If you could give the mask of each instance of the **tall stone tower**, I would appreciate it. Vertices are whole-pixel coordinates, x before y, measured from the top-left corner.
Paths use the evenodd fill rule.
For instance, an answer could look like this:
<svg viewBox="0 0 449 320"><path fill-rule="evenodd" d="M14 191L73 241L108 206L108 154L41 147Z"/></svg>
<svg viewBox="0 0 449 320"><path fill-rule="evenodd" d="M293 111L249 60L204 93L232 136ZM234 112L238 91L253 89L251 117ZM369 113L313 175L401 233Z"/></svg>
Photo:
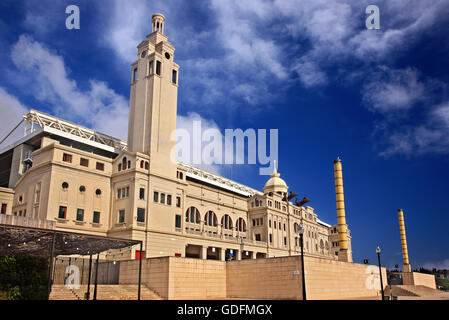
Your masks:
<svg viewBox="0 0 449 320"><path fill-rule="evenodd" d="M344 196L343 183L342 166L341 159L337 158L334 162L334 176L336 197L337 217L337 226L339 242L339 248L338 259L339 261L352 262L352 256L348 250L348 240L346 219L345 208Z"/></svg>
<svg viewBox="0 0 449 320"><path fill-rule="evenodd" d="M152 19L152 32L138 46L138 59L132 65L128 137L128 150L132 152L140 152L150 156L150 172L173 179L176 177L176 163L170 159L170 154L175 145L175 141L170 140L172 132L176 129L177 99L179 67L174 61L174 53L175 49L168 41L164 33L165 17L161 14L153 14Z"/></svg>
<svg viewBox="0 0 449 320"><path fill-rule="evenodd" d="M401 243L402 247L403 259L403 272L411 272L411 266L409 262L408 250L407 245L406 235L404 218L404 214L402 209L398 209L398 216L400 231Z"/></svg>

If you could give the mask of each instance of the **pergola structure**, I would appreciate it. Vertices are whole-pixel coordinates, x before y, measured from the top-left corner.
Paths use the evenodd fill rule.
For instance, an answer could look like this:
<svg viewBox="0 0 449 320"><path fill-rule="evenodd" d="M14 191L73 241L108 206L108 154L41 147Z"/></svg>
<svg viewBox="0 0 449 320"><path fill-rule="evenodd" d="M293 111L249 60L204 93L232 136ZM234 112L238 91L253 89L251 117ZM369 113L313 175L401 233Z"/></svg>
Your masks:
<svg viewBox="0 0 449 320"><path fill-rule="evenodd" d="M142 241L77 233L55 230L13 225L0 224L0 254L12 256L21 255L28 255L36 257L49 258L50 260L48 278L48 295L50 294L52 282L53 259L60 255L75 255L90 256L89 269L89 282L87 296L89 296L92 261L92 256L97 254L97 269L98 267L99 253L112 249L119 249L139 245L142 252ZM140 257L138 281L138 300L140 300L141 284L141 257ZM94 301L96 298L97 274L95 278Z"/></svg>

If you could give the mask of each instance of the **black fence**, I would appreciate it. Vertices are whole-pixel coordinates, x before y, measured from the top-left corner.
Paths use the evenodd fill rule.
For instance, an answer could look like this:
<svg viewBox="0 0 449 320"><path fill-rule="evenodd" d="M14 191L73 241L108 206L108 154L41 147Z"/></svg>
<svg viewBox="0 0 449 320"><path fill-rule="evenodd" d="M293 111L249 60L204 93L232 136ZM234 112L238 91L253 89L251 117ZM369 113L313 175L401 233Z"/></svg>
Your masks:
<svg viewBox="0 0 449 320"><path fill-rule="evenodd" d="M88 285L89 269L89 259L68 257L59 257L55 259L53 278L53 284L66 284L66 281L69 281L75 277L79 277L79 285ZM98 264L98 273L97 284L119 284L120 261L104 261L100 260ZM95 258L92 259L91 276L91 280L90 282L92 285L95 281L97 267Z"/></svg>

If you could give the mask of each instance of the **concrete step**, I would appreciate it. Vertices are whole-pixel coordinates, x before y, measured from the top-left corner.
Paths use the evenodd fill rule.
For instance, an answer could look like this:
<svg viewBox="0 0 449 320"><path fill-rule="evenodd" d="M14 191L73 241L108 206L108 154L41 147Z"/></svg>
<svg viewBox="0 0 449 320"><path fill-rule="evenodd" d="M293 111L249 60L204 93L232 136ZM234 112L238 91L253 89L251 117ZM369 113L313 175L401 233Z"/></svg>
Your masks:
<svg viewBox="0 0 449 320"><path fill-rule="evenodd" d="M436 289L431 288L426 286L420 285L415 285L417 286L411 285L404 285L405 289L413 293L418 296L426 296L437 295L441 293L441 291Z"/></svg>
<svg viewBox="0 0 449 320"><path fill-rule="evenodd" d="M412 296L419 297L437 295L441 293L439 290L424 286L420 285L414 286L416 285L393 285L392 288L392 295L395 296L405 296L414 297ZM385 295L390 295L390 286L388 286L385 291Z"/></svg>
<svg viewBox="0 0 449 320"><path fill-rule="evenodd" d="M138 285L97 285L97 300L137 300L138 292ZM87 291L87 286L83 285L78 289L74 289L70 290L62 285L56 286L55 284L52 289L52 294L50 295L50 299L55 300L84 300L85 294ZM141 300L162 300L162 298L146 286L142 284L141 289ZM90 291L90 299L93 300L94 290L94 286L91 284Z"/></svg>

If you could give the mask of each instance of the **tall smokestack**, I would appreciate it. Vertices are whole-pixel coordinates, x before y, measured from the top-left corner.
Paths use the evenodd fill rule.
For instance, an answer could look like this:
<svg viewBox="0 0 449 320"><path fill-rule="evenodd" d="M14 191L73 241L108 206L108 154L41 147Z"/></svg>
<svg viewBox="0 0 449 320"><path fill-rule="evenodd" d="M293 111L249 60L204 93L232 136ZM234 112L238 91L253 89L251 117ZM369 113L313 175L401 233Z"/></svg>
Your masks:
<svg viewBox="0 0 449 320"><path fill-rule="evenodd" d="M348 245L347 228L345 212L344 195L343 185L342 168L341 159L337 158L334 162L334 169L335 189L336 195L337 217L337 226L339 241L339 248L340 248L338 256L340 261L349 261L348 252Z"/></svg>
<svg viewBox="0 0 449 320"><path fill-rule="evenodd" d="M400 232L402 248L403 260L403 271L406 272L411 272L411 266L409 262L408 251L406 237L405 225L404 218L403 210L402 209L398 209L398 215Z"/></svg>

